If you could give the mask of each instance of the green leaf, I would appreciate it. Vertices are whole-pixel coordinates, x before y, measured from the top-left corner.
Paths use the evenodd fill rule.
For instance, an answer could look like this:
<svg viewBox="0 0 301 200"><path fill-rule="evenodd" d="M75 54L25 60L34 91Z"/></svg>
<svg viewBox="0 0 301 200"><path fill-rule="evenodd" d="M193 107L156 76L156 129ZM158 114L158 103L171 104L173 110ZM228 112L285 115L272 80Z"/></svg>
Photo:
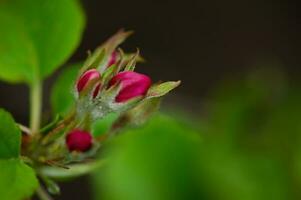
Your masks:
<svg viewBox="0 0 301 200"><path fill-rule="evenodd" d="M1 200L21 200L27 198L31 196L38 185L38 181L36 177L35 176L34 171L28 166L18 159L12 159L8 160L0 160L0 194Z"/></svg>
<svg viewBox="0 0 301 200"><path fill-rule="evenodd" d="M0 35L0 68L1 72L0 75L0 79L12 82L21 82L33 79L33 72L37 66L36 61L37 63L36 53L30 38L29 38L28 34L26 34L24 25L20 21L16 16L4 9L0 3L0 27L10 27L8 28L1 28Z"/></svg>
<svg viewBox="0 0 301 200"><path fill-rule="evenodd" d="M93 123L92 128L92 134L97 137L98 136L105 134L109 131L115 120L118 118L119 114L115 113L110 113L105 117L97 120Z"/></svg>
<svg viewBox="0 0 301 200"><path fill-rule="evenodd" d="M170 81L166 82L152 86L149 90L146 96L148 98L152 98L159 97L163 96L175 88L180 85L181 81Z"/></svg>
<svg viewBox="0 0 301 200"><path fill-rule="evenodd" d="M184 123L166 116L158 115L143 128L129 131L124 134L111 143L109 147L106 151L107 164L103 168L92 175L94 185L95 199L119 199L128 200L137 199L152 200L203 199L204 194L199 184L198 169L197 170L198 155L200 144L200 138L195 132ZM97 193L101 187L101 193Z"/></svg>
<svg viewBox="0 0 301 200"><path fill-rule="evenodd" d="M42 79L49 75L58 67L66 61L77 46L80 40L84 25L84 16L80 6L77 0L10 0L8 1L1 1L0 6L0 27L2 27L0 33L0 68L1 72L0 79L13 83L25 82L29 83L36 79Z"/></svg>
<svg viewBox="0 0 301 200"><path fill-rule="evenodd" d="M204 147L200 157L201 164L200 167L200 171L202 171L204 184L209 192L211 193L212 199L219 200L267 200L265 199L282 200L293 199L291 195L292 193L290 187L288 174L283 164L279 163L279 159L272 156L268 156L264 153L257 153L255 154L245 153L243 148L237 149L230 149L228 144L224 141L220 142L215 141L209 144L207 143L203 145Z"/></svg>
<svg viewBox="0 0 301 200"><path fill-rule="evenodd" d="M57 167L45 166L39 169L39 172L44 175L55 180L67 180L84 175L89 173L99 168L105 164L105 160L98 160L94 162L89 162L78 164L73 164L66 166L70 169L59 168Z"/></svg>
<svg viewBox="0 0 301 200"><path fill-rule="evenodd" d="M71 109L74 104L74 85L80 68L80 64L74 64L76 65L71 65L62 71L60 75L56 81L52 89L51 94L51 105L54 113L57 114L61 114L63 115L68 113Z"/></svg>
<svg viewBox="0 0 301 200"><path fill-rule="evenodd" d="M0 123L1 121L0 130L0 159L17 158L19 155L20 151L21 137L21 133L19 129L16 125L11 115L7 112L2 109L0 109Z"/></svg>

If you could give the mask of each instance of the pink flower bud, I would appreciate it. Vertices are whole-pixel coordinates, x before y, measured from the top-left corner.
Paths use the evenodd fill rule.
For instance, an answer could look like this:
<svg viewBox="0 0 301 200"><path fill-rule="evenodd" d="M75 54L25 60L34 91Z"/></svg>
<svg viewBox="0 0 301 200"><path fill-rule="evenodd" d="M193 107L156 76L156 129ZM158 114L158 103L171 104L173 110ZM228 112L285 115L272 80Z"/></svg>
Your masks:
<svg viewBox="0 0 301 200"><path fill-rule="evenodd" d="M93 84L98 80L100 79L100 73L95 69L91 69L87 71L82 74L77 82L77 90L79 93L85 89L86 88L90 86L91 86L91 82Z"/></svg>
<svg viewBox="0 0 301 200"><path fill-rule="evenodd" d="M100 91L101 85L100 81L99 84L98 82L94 88L93 95L93 99L97 96Z"/></svg>
<svg viewBox="0 0 301 200"><path fill-rule="evenodd" d="M116 63L117 61L118 55L117 51L114 51L110 56L107 67L109 67Z"/></svg>
<svg viewBox="0 0 301 200"><path fill-rule="evenodd" d="M84 152L90 149L92 145L92 137L90 133L82 130L76 129L74 130L73 130L67 135L66 140L66 144L70 152L71 151L75 151Z"/></svg>
<svg viewBox="0 0 301 200"><path fill-rule="evenodd" d="M113 77L109 83L109 87L117 83L121 83L121 90L117 96L116 97L116 102L124 102L132 98L145 95L150 87L151 85L151 80L148 76L131 71L127 71L119 73Z"/></svg>

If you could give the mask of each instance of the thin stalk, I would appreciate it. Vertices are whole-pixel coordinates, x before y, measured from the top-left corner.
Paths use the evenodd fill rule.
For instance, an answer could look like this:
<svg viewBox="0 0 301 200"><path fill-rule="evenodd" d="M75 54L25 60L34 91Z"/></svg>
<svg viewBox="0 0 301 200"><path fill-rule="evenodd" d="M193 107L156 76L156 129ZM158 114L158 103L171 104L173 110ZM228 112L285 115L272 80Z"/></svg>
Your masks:
<svg viewBox="0 0 301 200"><path fill-rule="evenodd" d="M31 130L27 127L19 123L17 123L17 124L22 132L26 133L27 135L31 135Z"/></svg>
<svg viewBox="0 0 301 200"><path fill-rule="evenodd" d="M40 186L36 191L36 193L40 200L53 200L53 198L44 190L45 189Z"/></svg>
<svg viewBox="0 0 301 200"><path fill-rule="evenodd" d="M30 129L31 129L33 134L35 134L39 131L41 118L42 99L42 84L41 80L38 80L33 82L30 88Z"/></svg>

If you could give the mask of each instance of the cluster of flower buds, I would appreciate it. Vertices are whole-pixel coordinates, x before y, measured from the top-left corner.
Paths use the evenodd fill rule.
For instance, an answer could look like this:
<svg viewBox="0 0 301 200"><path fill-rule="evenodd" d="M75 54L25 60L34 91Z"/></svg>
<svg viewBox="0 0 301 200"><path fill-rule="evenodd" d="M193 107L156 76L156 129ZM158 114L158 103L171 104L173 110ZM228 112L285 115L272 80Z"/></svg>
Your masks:
<svg viewBox="0 0 301 200"><path fill-rule="evenodd" d="M151 79L146 75L131 71L125 71L119 73L112 77L108 84L108 88L113 87L118 84L120 85L120 89L115 99L116 102L124 102L133 98L140 96L144 96L147 92L151 85ZM78 94L81 95L87 95L87 91L92 90L92 96L93 100L99 93L101 88L101 76L99 72L95 69L90 69L82 74L78 80L76 85Z"/></svg>
<svg viewBox="0 0 301 200"><path fill-rule="evenodd" d="M126 54L121 50L116 48L132 33L130 32L119 31L119 32L98 48L97 48L93 54L88 57L81 70L75 86L76 106L76 111L77 129L69 133L66 140L66 143L70 151L74 150L83 152L89 149L92 144L92 138L90 134L84 131L77 130L89 130L89 125L96 120L104 117L111 112L120 113L125 113L136 107L140 109L139 104L147 102L151 99L161 97L179 85L180 81L172 81L160 83L152 85L151 79L146 75L134 72L136 63L140 60L139 51L133 54Z"/></svg>

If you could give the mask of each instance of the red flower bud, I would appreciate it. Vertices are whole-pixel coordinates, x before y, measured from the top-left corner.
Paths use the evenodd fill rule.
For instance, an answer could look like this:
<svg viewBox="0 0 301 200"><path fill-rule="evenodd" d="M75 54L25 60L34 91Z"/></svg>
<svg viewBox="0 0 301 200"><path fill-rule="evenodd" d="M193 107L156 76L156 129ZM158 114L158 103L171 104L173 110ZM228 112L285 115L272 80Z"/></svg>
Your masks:
<svg viewBox="0 0 301 200"><path fill-rule="evenodd" d="M121 90L117 96L116 97L116 102L124 102L132 98L144 95L146 94L151 85L151 80L148 76L131 71L127 71L119 73L113 77L109 83L109 87L117 83L121 83Z"/></svg>
<svg viewBox="0 0 301 200"><path fill-rule="evenodd" d="M94 83L93 84L98 80L100 79L100 73L95 69L91 69L87 71L82 74L77 82L77 90L79 93L84 89L91 85L90 83Z"/></svg>
<svg viewBox="0 0 301 200"><path fill-rule="evenodd" d="M93 95L93 99L97 96L99 92L101 87L101 83L99 81L99 84L98 82L94 88Z"/></svg>
<svg viewBox="0 0 301 200"><path fill-rule="evenodd" d="M90 133L88 132L77 129L76 129L74 130L73 130L67 135L66 140L66 144L70 152L71 151L75 151L84 152L90 149L92 145L92 137Z"/></svg>
<svg viewBox="0 0 301 200"><path fill-rule="evenodd" d="M109 67L116 63L117 61L118 55L117 51L114 51L110 56L107 67Z"/></svg>

